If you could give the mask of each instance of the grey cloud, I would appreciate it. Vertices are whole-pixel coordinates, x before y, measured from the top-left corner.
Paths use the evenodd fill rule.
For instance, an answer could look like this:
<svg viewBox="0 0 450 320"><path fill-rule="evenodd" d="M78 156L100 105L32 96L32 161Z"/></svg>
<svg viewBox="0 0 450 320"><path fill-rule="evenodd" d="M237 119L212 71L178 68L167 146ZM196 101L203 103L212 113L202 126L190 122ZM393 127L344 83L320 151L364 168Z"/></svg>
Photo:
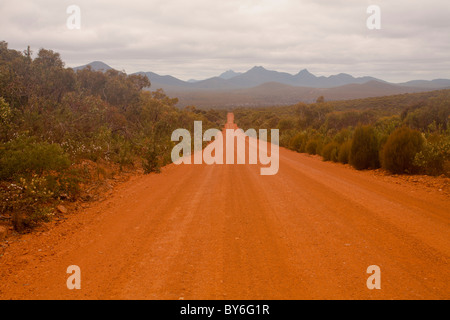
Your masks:
<svg viewBox="0 0 450 320"><path fill-rule="evenodd" d="M129 72L142 71L152 71L163 74L170 74L184 79L209 77L231 68L237 71L245 71L255 65L262 65L268 68L294 73L306 67L315 74L327 75L343 71L357 76L370 75L393 81L403 81L418 77L426 79L441 78L450 78L449 58L450 54L449 27L450 3L446 0L400 0L394 1L326 0L322 1L304 0L191 0L111 1L63 0L21 1L3 0L0 7L3 16L0 21L1 39L10 43L10 47L21 50L30 44L35 52L41 47L53 49L61 53L68 66L74 66L87 63L93 60L101 60L116 68ZM381 5L382 30L370 30L366 29L367 7L371 3ZM82 30L68 30L65 25L67 17L66 8L72 4L80 5L82 15Z"/></svg>

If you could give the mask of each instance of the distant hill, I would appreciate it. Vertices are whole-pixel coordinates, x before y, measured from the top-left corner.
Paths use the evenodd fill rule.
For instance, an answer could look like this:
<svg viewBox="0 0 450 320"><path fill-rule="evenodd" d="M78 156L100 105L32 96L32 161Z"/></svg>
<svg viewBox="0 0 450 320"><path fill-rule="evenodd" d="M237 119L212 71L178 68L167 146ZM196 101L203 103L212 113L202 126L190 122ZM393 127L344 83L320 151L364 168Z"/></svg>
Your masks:
<svg viewBox="0 0 450 320"><path fill-rule="evenodd" d="M423 80L414 80L403 83L399 85L427 88L441 88L450 87L450 80L448 79L436 79L431 81Z"/></svg>
<svg viewBox="0 0 450 320"><path fill-rule="evenodd" d="M75 71L80 70L85 68L89 66L95 71L102 71L104 72L108 70L113 69L108 65L100 61L94 61L90 63L82 66L79 66L72 69Z"/></svg>
<svg viewBox="0 0 450 320"><path fill-rule="evenodd" d="M152 83L152 87L156 89L157 88L161 88L165 89L166 86L172 87L170 86L178 87L176 86L182 87L191 83L187 82L186 82L169 75L166 75L162 76L152 72L139 72L134 74L146 75ZM155 84L158 84L156 88Z"/></svg>
<svg viewBox="0 0 450 320"><path fill-rule="evenodd" d="M153 72L139 72L135 74L147 75L151 83L151 90L164 89L168 95L179 98L179 106L195 105L201 107L255 106L279 105L296 103L300 101L307 102L312 102L322 95L328 100L336 100L353 99L436 90L450 87L450 80L446 79L426 80L416 80L395 84L368 76L362 77L357 77L344 73L328 76L317 76L304 69L293 75L288 73L268 70L261 66L256 66L243 73L227 70L218 76L202 80L194 80L184 81L170 75L160 75ZM75 71L90 66L94 70L106 71L113 68L100 61L95 61L86 65L74 68Z"/></svg>
<svg viewBox="0 0 450 320"><path fill-rule="evenodd" d="M339 100L356 99L385 96L399 94L430 91L430 89L414 87L407 87L373 80L366 83L360 84L348 84L343 86L328 88L297 87L273 82L263 84L252 88L238 89L226 91L221 90L215 91L208 90L188 91L175 91L168 93L179 98L179 106L182 107L189 105L193 105L203 108L220 108L246 106L252 107L294 104L300 102L304 102L308 103L315 102L319 96L324 96L326 100Z"/></svg>

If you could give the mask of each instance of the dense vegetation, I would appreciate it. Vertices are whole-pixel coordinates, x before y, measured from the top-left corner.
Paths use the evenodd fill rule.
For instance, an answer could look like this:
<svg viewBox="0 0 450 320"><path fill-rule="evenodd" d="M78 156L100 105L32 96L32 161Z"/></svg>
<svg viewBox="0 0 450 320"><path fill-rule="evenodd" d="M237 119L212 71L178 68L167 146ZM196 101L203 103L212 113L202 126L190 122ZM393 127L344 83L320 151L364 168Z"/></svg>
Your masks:
<svg viewBox="0 0 450 320"><path fill-rule="evenodd" d="M159 171L160 167L170 162L170 153L174 143L170 139L174 128L185 128L192 131L194 120L202 120L204 131L210 127L221 127L225 119L225 111L201 111L192 107L181 110L175 107L177 100L169 98L160 90L149 92L150 82L145 76L130 75L114 70L98 73L88 68L75 72L70 68L65 68L59 54L50 50L40 49L34 60L29 49L24 52L8 49L7 42L0 43L0 218L11 220L17 230L35 225L39 221L49 219L53 214L55 205L61 200L72 201L88 196L83 193L87 186L114 174L107 171L114 167L117 171L141 168L146 172Z"/></svg>
<svg viewBox="0 0 450 320"><path fill-rule="evenodd" d="M450 90L439 90L431 92L343 101L325 102L322 97L312 104L300 103L292 106L256 109L241 108L234 110L236 122L240 128L268 129L277 127L280 131L280 145L298 152L321 155L325 161L349 163L357 169L375 169L381 167L393 173L402 174L419 173L433 175L450 175Z"/></svg>

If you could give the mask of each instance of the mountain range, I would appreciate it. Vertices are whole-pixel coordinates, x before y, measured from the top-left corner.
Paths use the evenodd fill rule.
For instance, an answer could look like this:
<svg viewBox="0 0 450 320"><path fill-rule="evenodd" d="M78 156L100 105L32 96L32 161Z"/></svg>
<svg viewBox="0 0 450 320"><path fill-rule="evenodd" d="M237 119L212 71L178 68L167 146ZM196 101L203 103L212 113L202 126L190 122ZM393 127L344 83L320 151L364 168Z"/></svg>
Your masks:
<svg viewBox="0 0 450 320"><path fill-rule="evenodd" d="M316 76L304 69L294 75L284 72L268 70L261 66L256 66L246 72L242 73L229 70L217 76L203 80L192 80L184 81L169 75L160 75L153 72L140 72L134 73L145 75L150 79L152 90L160 88L166 91L169 95L178 97L180 101L179 106L194 105L202 107L211 106L249 105L290 104L301 101L308 102L314 101L319 95L324 95L327 100L349 99L433 90L450 88L450 79L420 80L414 80L402 83L390 83L383 80L368 76L362 77L357 77L344 73L328 76ZM106 71L113 68L100 61L95 61L86 65L74 68L75 71L89 66L94 70Z"/></svg>
<svg viewBox="0 0 450 320"><path fill-rule="evenodd" d="M162 88L166 90L196 90L200 89L219 90L242 89L255 87L267 83L274 82L298 87L329 88L349 84L359 83L361 84L376 79L372 77L362 77L356 78L348 74L343 73L327 77L323 76L317 77L305 69L294 75L284 72L268 70L261 66L256 66L244 73L238 73L231 70L225 72L218 76L199 81L195 80L184 81L168 75L162 76L152 72L138 72L138 74L146 75L152 83L154 87Z"/></svg>

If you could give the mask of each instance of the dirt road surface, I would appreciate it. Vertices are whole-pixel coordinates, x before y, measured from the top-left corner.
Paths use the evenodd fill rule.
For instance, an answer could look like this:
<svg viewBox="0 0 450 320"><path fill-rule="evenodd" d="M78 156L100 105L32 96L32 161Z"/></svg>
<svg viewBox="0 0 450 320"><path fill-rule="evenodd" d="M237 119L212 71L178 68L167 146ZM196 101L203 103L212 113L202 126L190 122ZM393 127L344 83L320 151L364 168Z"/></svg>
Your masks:
<svg viewBox="0 0 450 320"><path fill-rule="evenodd" d="M450 200L448 195L414 186L388 181L369 172L359 172L343 165L324 162L317 158L280 148L278 174L270 176L260 176L260 165L168 165L161 173L135 177L116 188L109 198L75 214L68 215L66 221L44 232L25 235L11 245L0 259L0 299L435 299L450 299L449 257L450 253ZM66 268L77 264L81 269L81 290L68 290ZM381 290L369 290L366 285L369 265L378 265L381 270Z"/></svg>

